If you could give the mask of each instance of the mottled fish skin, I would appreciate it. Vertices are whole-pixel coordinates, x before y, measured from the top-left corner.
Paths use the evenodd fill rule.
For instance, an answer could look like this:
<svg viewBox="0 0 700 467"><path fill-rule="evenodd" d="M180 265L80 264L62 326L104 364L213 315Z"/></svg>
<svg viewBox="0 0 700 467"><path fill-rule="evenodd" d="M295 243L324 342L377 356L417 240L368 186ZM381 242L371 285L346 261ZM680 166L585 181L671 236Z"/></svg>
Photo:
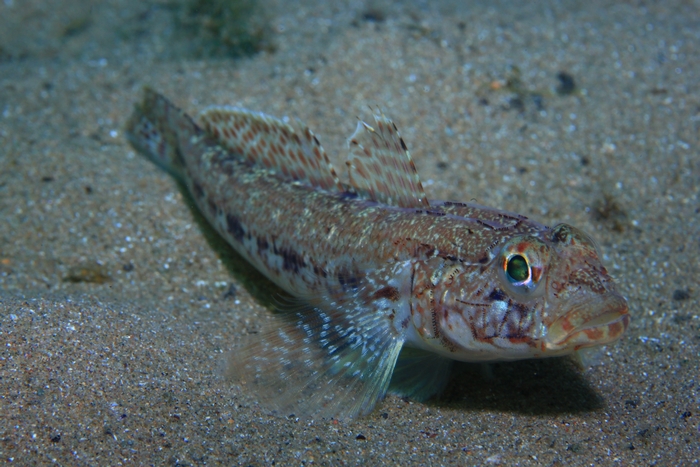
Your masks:
<svg viewBox="0 0 700 467"><path fill-rule="evenodd" d="M563 355L618 339L629 324L628 306L600 261L594 241L574 227L563 224L550 228L520 215L473 204L427 200L408 150L395 125L383 115L376 115L374 127L361 121L349 141L348 183L340 181L315 135L300 122L286 123L267 115L229 107L211 107L200 114L198 124L158 93L148 90L126 126L132 144L185 183L200 209L216 229L244 258L298 300L276 328L253 337L250 343L235 350L231 360L231 378L281 414L346 418L369 413L388 390L424 400L444 387L452 360L477 361L509 360Z"/></svg>

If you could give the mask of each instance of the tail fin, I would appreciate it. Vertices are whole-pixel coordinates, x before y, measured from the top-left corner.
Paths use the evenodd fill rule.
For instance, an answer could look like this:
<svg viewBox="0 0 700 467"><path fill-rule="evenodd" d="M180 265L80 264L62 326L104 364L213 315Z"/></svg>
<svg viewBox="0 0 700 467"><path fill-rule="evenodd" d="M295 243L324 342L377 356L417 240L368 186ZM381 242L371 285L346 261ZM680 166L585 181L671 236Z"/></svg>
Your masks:
<svg viewBox="0 0 700 467"><path fill-rule="evenodd" d="M149 88L144 88L144 99L137 104L125 128L128 139L134 147L158 165L177 177L182 178L185 163L182 149L190 144L193 136L200 134L202 130L194 123L190 117L163 96Z"/></svg>

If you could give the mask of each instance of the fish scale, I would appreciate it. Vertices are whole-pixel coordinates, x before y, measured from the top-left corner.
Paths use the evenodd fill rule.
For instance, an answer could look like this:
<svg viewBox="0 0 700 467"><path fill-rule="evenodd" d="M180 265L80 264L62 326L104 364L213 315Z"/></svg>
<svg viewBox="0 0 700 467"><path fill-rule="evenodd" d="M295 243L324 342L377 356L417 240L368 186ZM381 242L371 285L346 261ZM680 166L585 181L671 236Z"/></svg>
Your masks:
<svg viewBox="0 0 700 467"><path fill-rule="evenodd" d="M147 89L126 127L131 144L184 182L204 215L233 248L260 271L297 299L280 317L275 327L251 338L232 352L229 374L233 382L281 415L346 418L369 413L388 390L424 400L440 391L446 383L451 361L492 361L565 355L586 347L607 344L620 337L629 323L628 306L600 261L597 249L591 238L565 223L551 228L517 214L474 204L427 200L411 156L395 124L383 114L374 115L374 127L361 121L349 141L348 180L341 181L316 136L302 122L284 122L268 115L232 107L211 107L200 113L199 124L158 93Z"/></svg>

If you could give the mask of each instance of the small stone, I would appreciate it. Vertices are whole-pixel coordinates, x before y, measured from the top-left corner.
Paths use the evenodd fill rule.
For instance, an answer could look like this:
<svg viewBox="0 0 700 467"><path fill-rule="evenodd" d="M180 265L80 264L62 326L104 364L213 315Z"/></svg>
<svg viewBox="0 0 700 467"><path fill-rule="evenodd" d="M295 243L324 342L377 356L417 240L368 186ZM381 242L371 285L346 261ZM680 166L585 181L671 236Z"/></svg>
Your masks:
<svg viewBox="0 0 700 467"><path fill-rule="evenodd" d="M230 284L226 291L223 293L222 298L225 299L232 299L236 298L237 294L237 289L234 284Z"/></svg>
<svg viewBox="0 0 700 467"><path fill-rule="evenodd" d="M674 291L672 296L673 300L680 301L686 300L690 298L690 294L687 290L679 289L678 289Z"/></svg>
<svg viewBox="0 0 700 467"><path fill-rule="evenodd" d="M557 79L559 80L559 84L556 89L557 93L561 95L568 95L573 94L576 88L574 77L570 74L564 71L562 71L557 74Z"/></svg>

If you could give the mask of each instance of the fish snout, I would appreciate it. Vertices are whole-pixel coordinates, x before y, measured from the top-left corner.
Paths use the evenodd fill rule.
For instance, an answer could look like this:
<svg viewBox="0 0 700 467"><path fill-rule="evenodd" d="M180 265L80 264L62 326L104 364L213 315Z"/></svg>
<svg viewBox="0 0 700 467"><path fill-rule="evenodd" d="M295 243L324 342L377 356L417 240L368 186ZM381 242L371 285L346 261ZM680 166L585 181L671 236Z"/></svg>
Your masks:
<svg viewBox="0 0 700 467"><path fill-rule="evenodd" d="M626 299L616 292L608 292L608 293L584 299L572 298L568 304L568 311L549 325L545 343L547 350L557 350L567 348L573 350L610 343L620 338L627 328L630 321L629 309Z"/></svg>

